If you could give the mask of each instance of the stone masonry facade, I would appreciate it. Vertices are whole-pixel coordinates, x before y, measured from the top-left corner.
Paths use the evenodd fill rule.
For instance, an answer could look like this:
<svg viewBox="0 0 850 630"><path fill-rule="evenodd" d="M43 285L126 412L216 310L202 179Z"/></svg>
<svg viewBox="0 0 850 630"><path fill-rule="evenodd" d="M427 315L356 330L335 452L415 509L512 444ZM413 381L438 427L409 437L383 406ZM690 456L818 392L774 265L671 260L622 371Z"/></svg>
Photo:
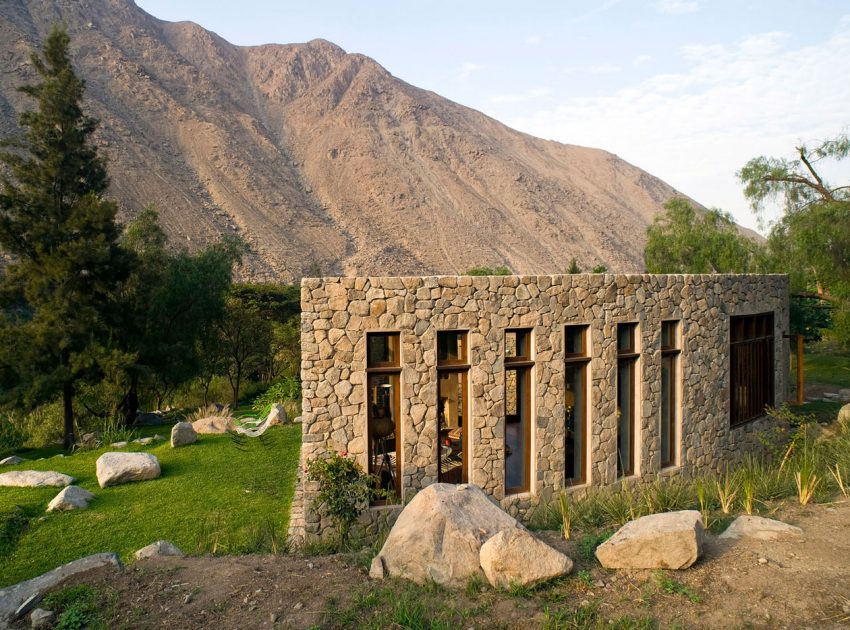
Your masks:
<svg viewBox="0 0 850 630"><path fill-rule="evenodd" d="M400 336L401 506L419 490L437 481L437 331L466 331L468 340L469 482L477 485L517 516L564 489L565 453L565 325L589 325L588 424L589 487L617 483L616 324L637 323L635 480L651 480L661 473L659 427L661 396L661 322L678 320L680 344L677 465L663 474L692 474L721 468L758 444L757 435L769 426L765 417L730 428L730 316L773 312L775 406L786 400L788 377L788 279L780 275L642 275L582 274L577 275L304 278L301 285L302 464L333 450L349 453L367 470L366 332L398 332ZM531 394L531 484L527 493L505 496L505 330L516 328L531 329L534 360ZM310 507L316 489L300 475L290 518L290 538L295 541L321 537L330 524ZM400 506L371 507L361 520L366 527L393 520Z"/></svg>

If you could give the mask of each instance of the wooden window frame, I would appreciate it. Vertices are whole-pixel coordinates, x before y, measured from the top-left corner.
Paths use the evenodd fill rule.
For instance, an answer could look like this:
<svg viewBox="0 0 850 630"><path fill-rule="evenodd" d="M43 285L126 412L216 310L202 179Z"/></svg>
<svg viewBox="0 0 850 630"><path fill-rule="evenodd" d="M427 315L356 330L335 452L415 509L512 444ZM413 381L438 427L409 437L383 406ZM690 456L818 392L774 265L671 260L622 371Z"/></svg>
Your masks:
<svg viewBox="0 0 850 630"><path fill-rule="evenodd" d="M505 491L506 495L525 493L530 491L531 481L531 458L532 450L531 445L533 416L531 391L532 385L534 361L532 357L532 328L513 328L506 329L505 334L515 333L517 337L517 347L519 347L520 335L523 336L526 354L511 357L505 356L504 361L505 381L507 382L507 371L516 371L518 387L520 378L524 379L524 389L525 406L528 415L524 432L524 485L510 488L507 484L507 454L503 455L505 463ZM505 428L504 442L507 446L507 399L505 399Z"/></svg>
<svg viewBox="0 0 850 630"><path fill-rule="evenodd" d="M589 413L588 404L589 398L587 394L588 374L591 358L588 352L588 339L590 327L586 324L566 325L564 331L565 365L564 378L566 378L568 367L578 367L581 371L581 393L583 397L582 412L579 422L582 429L581 433L582 437L579 451L580 469L580 474L579 478L567 477L568 473L566 465L567 439L567 429L565 425L564 440L564 447L565 465L564 480L565 486L579 486L587 483L587 463L589 422L588 421ZM568 329L580 329L581 335L581 348L579 352L567 353L566 348L567 333Z"/></svg>
<svg viewBox="0 0 850 630"><path fill-rule="evenodd" d="M672 358L672 367L669 388L666 393L669 400L668 404L670 411L669 427L670 426L667 445L670 459L661 461L661 469L676 467L679 461L678 438L678 426L680 414L680 406L678 398L678 385L680 381L679 373L681 369L680 365L681 345L680 341L681 327L681 320L663 320L662 325L662 343L661 347L662 369L664 360ZM673 325L673 346L665 346L663 342L665 325ZM659 422L660 439L665 439L661 429L663 424ZM662 386L662 397L666 394Z"/></svg>
<svg viewBox="0 0 850 630"><path fill-rule="evenodd" d="M730 349L729 353L730 377L730 405L729 409L730 427L734 428L764 417L766 407L774 405L775 399L775 336L774 332L775 316L773 310L749 315L739 315L730 317ZM738 400L739 392L745 388L749 400Z"/></svg>
<svg viewBox="0 0 850 630"><path fill-rule="evenodd" d="M436 391L438 412L437 413L437 438L436 451L438 470L438 483L455 483L443 481L440 434L439 410L440 392L439 383L441 373L461 372L461 387L463 392L461 409L463 416L463 424L461 432L462 452L461 483L469 483L470 426L471 420L469 416L469 373L470 369L469 356L468 330L443 330L437 332L437 384ZM445 333L462 335L462 358L458 360L439 360L439 335Z"/></svg>
<svg viewBox="0 0 850 630"><path fill-rule="evenodd" d="M619 371L622 364L630 364L629 384L630 388L631 403L629 407L630 415L628 419L629 433L629 456L627 462L622 462L623 469L617 478L627 478L637 474L636 441L637 417L636 411L637 403L637 379L639 352L636 352L636 343L638 328L638 322L620 322L616 324L617 362L617 386L619 390ZM631 330L630 347L623 349L619 348L620 326L629 326ZM620 419L618 416L618 432L619 430ZM616 442L619 446L619 433ZM617 399L619 399L619 391L617 391ZM622 464L618 461L618 467Z"/></svg>
<svg viewBox="0 0 850 630"><path fill-rule="evenodd" d="M367 331L366 336L366 380L367 402L366 408L367 420L367 454L368 472L372 475L373 442L370 429L371 409L368 399L370 388L370 380L372 376L389 376L396 381L393 397L393 405L395 445L395 481L396 501L399 505L402 501L401 453L402 449L401 432L402 427L400 408L401 373L401 352L400 333L396 331ZM369 365L369 345L370 337L381 336L395 337L397 362L379 362ZM388 499L374 499L370 505L395 505L396 503L390 504Z"/></svg>

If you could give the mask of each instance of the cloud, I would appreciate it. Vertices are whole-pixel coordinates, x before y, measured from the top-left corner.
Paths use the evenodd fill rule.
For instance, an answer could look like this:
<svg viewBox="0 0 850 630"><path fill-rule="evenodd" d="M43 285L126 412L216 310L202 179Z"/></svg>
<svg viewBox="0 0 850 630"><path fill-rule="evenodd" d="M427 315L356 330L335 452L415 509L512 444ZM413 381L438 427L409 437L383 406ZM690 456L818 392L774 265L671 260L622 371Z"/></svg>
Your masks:
<svg viewBox="0 0 850 630"><path fill-rule="evenodd" d="M699 8L699 2L696 0L658 0L650 4L659 12L666 14L684 14L696 12Z"/></svg>
<svg viewBox="0 0 850 630"><path fill-rule="evenodd" d="M488 66L470 62L464 62L455 75L455 81L465 81L469 79L472 74L485 70Z"/></svg>
<svg viewBox="0 0 850 630"><path fill-rule="evenodd" d="M621 71L621 67L617 65L608 63L601 63L587 67L586 71L591 74L611 74L616 73Z"/></svg>
<svg viewBox="0 0 850 630"><path fill-rule="evenodd" d="M528 37L524 40L526 44L531 45L537 45L541 43L543 39L542 36L538 35L533 35Z"/></svg>
<svg viewBox="0 0 850 630"><path fill-rule="evenodd" d="M642 65L652 60L652 56L644 54L635 56L632 61L633 66L636 66Z"/></svg>
<svg viewBox="0 0 850 630"><path fill-rule="evenodd" d="M838 133L850 123L847 107L850 97L850 82L840 79L850 75L850 18L839 21L831 35L815 45L791 47L787 34L771 32L753 35L728 45L694 44L681 48L680 54L686 68L683 72L658 74L611 93L590 97L570 97L553 106L506 122L528 133L565 142L605 148L658 176L705 205L723 207L747 225L755 226L735 174L749 158L759 155L789 155L798 142L822 139Z"/></svg>

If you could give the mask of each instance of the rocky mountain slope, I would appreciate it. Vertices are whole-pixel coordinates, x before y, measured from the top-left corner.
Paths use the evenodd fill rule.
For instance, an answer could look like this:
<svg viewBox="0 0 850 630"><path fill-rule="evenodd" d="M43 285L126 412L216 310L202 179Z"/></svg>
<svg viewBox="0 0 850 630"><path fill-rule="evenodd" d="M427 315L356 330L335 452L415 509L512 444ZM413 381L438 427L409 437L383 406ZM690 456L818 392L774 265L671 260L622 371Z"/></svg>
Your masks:
<svg viewBox="0 0 850 630"><path fill-rule="evenodd" d="M17 133L17 113L30 105L15 87L34 78L27 59L55 22L64 21L71 36L75 65L87 81L87 110L102 120L97 140L109 160L113 195L120 203L126 219L153 202L173 242L195 248L225 233L239 233L253 248L242 275L259 280L291 280L308 274L405 274L461 272L473 266L505 264L518 273L550 273L562 271L574 255L585 268L601 262L621 272L641 269L645 228L675 191L662 181L604 151L546 141L517 132L480 113L399 80L367 56L350 54L322 39L303 44L238 47L193 23L170 23L153 18L129 0L0 0L0 136Z"/></svg>

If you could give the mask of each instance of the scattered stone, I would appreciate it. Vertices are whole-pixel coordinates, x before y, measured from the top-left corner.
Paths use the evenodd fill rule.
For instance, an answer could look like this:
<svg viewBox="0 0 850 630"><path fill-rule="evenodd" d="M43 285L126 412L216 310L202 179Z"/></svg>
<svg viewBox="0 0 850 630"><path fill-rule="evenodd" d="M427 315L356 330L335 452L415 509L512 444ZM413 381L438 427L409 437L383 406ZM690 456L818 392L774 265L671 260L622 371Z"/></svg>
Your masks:
<svg viewBox="0 0 850 630"><path fill-rule="evenodd" d="M702 551L703 539L703 524L700 512L695 510L680 511L649 515L629 522L617 531L612 537L597 548L596 557L604 568L641 568L684 569L690 567L699 557Z"/></svg>
<svg viewBox="0 0 850 630"><path fill-rule="evenodd" d="M33 630L38 630L51 627L53 623L55 616L54 612L38 608L37 608L30 613L30 625Z"/></svg>
<svg viewBox="0 0 850 630"><path fill-rule="evenodd" d="M187 445L197 442L197 433L190 422L178 422L173 427L171 433L171 447L177 447Z"/></svg>
<svg viewBox="0 0 850 630"><path fill-rule="evenodd" d="M283 405L279 403L274 403L271 408L270 411L265 420L265 423L269 426L280 424L288 424L289 420L288 415Z"/></svg>
<svg viewBox="0 0 850 630"><path fill-rule="evenodd" d="M374 557L371 563L369 574L369 577L373 579L383 579L386 575L386 570L382 559L380 555Z"/></svg>
<svg viewBox="0 0 850 630"><path fill-rule="evenodd" d="M768 560L764 557L759 557L758 560L758 564L760 565L764 565L768 564Z"/></svg>
<svg viewBox="0 0 850 630"><path fill-rule="evenodd" d="M27 460L18 456L13 455L0 460L0 466L7 466L16 465L21 463Z"/></svg>
<svg viewBox="0 0 850 630"><path fill-rule="evenodd" d="M47 512L58 511L63 511L81 509L86 509L90 501L94 499L95 495L79 486L72 485L65 488L51 500L47 508Z"/></svg>
<svg viewBox="0 0 850 630"><path fill-rule="evenodd" d="M99 553L76 560L61 566L40 576L8 587L0 591L0 628L5 623L21 617L34 609L44 593L59 586L73 576L104 567L111 567L117 570L122 570L122 565L116 553Z"/></svg>
<svg viewBox="0 0 850 630"><path fill-rule="evenodd" d="M719 537L725 539L751 538L761 540L775 540L785 537L794 537L804 534L801 528L776 520L750 515L742 515L735 519L732 523Z"/></svg>
<svg viewBox="0 0 850 630"><path fill-rule="evenodd" d="M303 416L299 415L300 416L296 416L292 421L294 423L302 423L303 421Z"/></svg>
<svg viewBox="0 0 850 630"><path fill-rule="evenodd" d="M276 613L270 613L269 617L270 621L270 622L273 626L278 621L279 617L280 616Z"/></svg>
<svg viewBox="0 0 850 630"><path fill-rule="evenodd" d="M846 401L850 400L850 389L842 389L838 392L840 400Z"/></svg>
<svg viewBox="0 0 850 630"><path fill-rule="evenodd" d="M845 424L850 423L850 404L845 404L839 411L837 416L837 420L839 424Z"/></svg>
<svg viewBox="0 0 850 630"><path fill-rule="evenodd" d="M136 551L135 554L135 559L140 560L154 557L169 556L184 557L183 552L171 542L166 540L159 540Z"/></svg>
<svg viewBox="0 0 850 630"><path fill-rule="evenodd" d="M530 586L569 573L574 565L570 558L537 539L525 529L517 529L499 531L482 545L480 551L480 564L491 585L498 588L508 588L512 583L524 586Z"/></svg>
<svg viewBox="0 0 850 630"><path fill-rule="evenodd" d="M158 411L150 412L138 413L134 422L135 426L149 426L162 424L164 420L162 412Z"/></svg>
<svg viewBox="0 0 850 630"><path fill-rule="evenodd" d="M418 583L426 583L431 580L446 587L464 587L471 576L481 573L479 553L483 543L500 531L522 528L517 521L506 513L478 487L470 484L459 485L438 483L429 486L419 492L400 514L378 556L382 562L386 575L406 578Z"/></svg>
<svg viewBox="0 0 850 630"><path fill-rule="evenodd" d="M301 602L297 602L293 607L293 609L297 611L302 609L304 606L305 605Z"/></svg>
<svg viewBox="0 0 850 630"><path fill-rule="evenodd" d="M210 416L210 417L199 419L191 424L196 433L201 434L222 434L235 429L235 423L234 418L218 416Z"/></svg>
<svg viewBox="0 0 850 630"><path fill-rule="evenodd" d="M158 460L153 454L144 453L108 452L100 456L96 463L96 475L101 488L112 486L134 481L142 481L156 478L160 476L161 470Z"/></svg>
<svg viewBox="0 0 850 630"><path fill-rule="evenodd" d="M112 447L119 448L123 448L127 446L129 442L125 441L117 441L119 442L115 442L110 445Z"/></svg>
<svg viewBox="0 0 850 630"><path fill-rule="evenodd" d="M15 487L62 487L67 486L74 482L74 478L64 474L52 471L12 471L0 474L0 486Z"/></svg>

